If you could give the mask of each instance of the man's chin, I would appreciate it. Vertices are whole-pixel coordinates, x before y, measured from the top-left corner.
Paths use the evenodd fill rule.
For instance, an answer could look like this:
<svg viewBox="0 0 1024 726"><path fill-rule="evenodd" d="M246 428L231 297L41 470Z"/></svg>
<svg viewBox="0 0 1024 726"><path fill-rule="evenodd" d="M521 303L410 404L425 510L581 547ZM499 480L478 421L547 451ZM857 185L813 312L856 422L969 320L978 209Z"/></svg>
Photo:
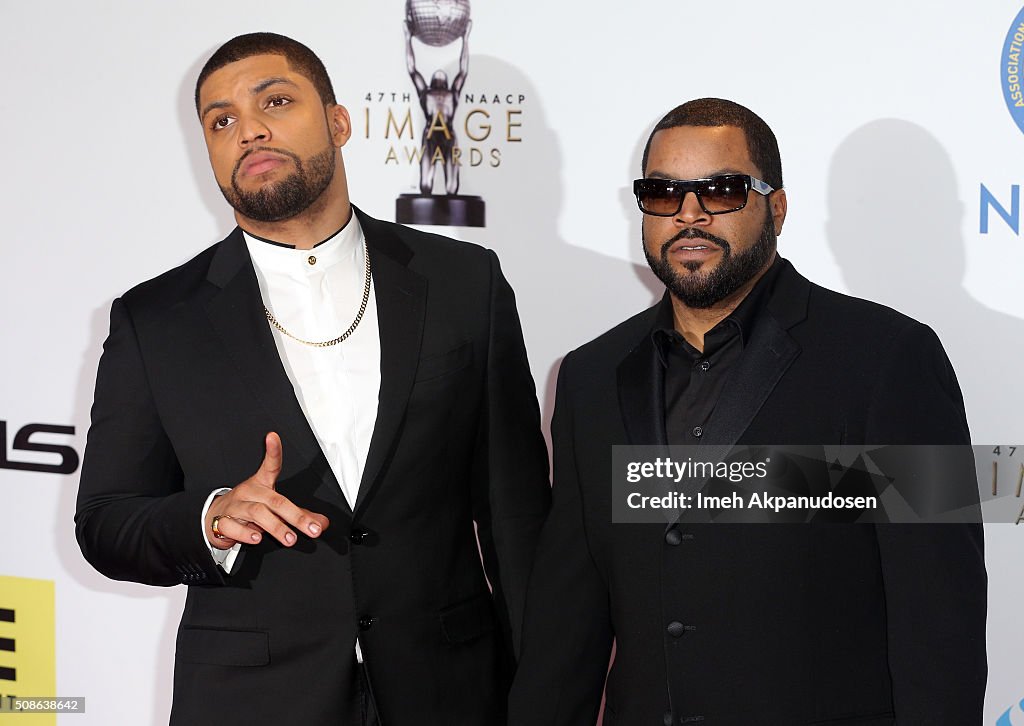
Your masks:
<svg viewBox="0 0 1024 726"><path fill-rule="evenodd" d="M274 169L263 174L235 179L232 183L232 188L236 195L241 196L253 196L257 195L268 196L272 196L280 186L283 179L277 178L279 176L274 173Z"/></svg>

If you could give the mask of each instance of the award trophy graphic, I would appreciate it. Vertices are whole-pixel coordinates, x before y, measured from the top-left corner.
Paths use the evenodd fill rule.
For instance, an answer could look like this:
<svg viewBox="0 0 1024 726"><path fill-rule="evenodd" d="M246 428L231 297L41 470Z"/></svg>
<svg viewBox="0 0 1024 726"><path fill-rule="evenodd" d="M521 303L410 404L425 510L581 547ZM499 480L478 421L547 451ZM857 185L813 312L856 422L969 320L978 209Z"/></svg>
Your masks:
<svg viewBox="0 0 1024 726"><path fill-rule="evenodd" d="M405 26L407 67L425 117L421 149L419 194L402 194L396 201L396 221L402 223L480 227L484 226L485 204L482 197L458 194L461 153L454 127L455 113L468 71L468 37L471 27L469 0L407 0ZM450 84L446 73L440 69L433 72L429 85L417 68L413 44L414 38L429 46L442 47L450 45L461 39L458 73ZM438 166L443 172L444 194L434 194Z"/></svg>

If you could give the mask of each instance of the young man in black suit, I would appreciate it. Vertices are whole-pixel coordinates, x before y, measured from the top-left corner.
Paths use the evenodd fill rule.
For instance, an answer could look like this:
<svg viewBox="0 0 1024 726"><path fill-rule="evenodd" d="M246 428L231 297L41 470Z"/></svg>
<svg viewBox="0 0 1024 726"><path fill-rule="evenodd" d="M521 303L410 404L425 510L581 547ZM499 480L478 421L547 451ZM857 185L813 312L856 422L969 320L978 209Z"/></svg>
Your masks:
<svg viewBox="0 0 1024 726"><path fill-rule="evenodd" d="M215 176L239 226L218 245L116 299L100 366L76 513L77 536L86 559L108 577L164 586L185 583L190 589L177 637L172 724L503 724L507 689L519 635L527 575L549 499L547 464L535 394L513 296L492 251L373 219L351 206L341 151L352 131L348 112L337 103L323 64L307 47L282 36L261 32L232 39L212 56L197 79L196 103Z"/></svg>
<svg viewBox="0 0 1024 726"><path fill-rule="evenodd" d="M764 121L743 106L720 99L699 99L676 108L658 123L648 142L636 190L643 217L643 246L650 265L668 289L662 301L566 356L560 371L553 424L554 498L531 577L524 629L524 647L510 701L510 725L594 726L605 685L604 726L837 724L864 726L927 724L967 726L981 723L986 674L986 584L981 525L613 524L612 447L620 444L769 445L967 444L969 436L960 388L940 343L929 328L892 310L826 290L809 282L775 252L788 208L776 138ZM614 638L614 663L605 677ZM878 204L899 203L879 195Z"/></svg>

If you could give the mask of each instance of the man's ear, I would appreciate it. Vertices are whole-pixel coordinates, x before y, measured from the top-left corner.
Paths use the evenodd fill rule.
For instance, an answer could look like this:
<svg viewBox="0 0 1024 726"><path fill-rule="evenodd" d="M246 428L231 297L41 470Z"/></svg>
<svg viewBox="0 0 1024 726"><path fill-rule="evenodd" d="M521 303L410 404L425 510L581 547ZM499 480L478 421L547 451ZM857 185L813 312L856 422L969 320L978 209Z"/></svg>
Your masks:
<svg viewBox="0 0 1024 726"><path fill-rule="evenodd" d="M346 108L339 104L329 104L326 108L327 119L329 126L329 132L335 147L340 148L345 145L351 136L352 131L351 120L348 112Z"/></svg>
<svg viewBox="0 0 1024 726"><path fill-rule="evenodd" d="M778 189L771 194L769 198L770 209L776 235L781 234L782 229L786 216L788 205L785 189Z"/></svg>

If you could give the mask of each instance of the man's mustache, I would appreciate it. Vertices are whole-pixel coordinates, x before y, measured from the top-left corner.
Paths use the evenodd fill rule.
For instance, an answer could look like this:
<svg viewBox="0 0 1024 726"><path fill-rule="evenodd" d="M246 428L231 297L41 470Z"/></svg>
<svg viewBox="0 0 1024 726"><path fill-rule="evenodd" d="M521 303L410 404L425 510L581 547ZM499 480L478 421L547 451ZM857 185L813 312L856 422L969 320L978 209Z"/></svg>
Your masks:
<svg viewBox="0 0 1024 726"><path fill-rule="evenodd" d="M730 254L731 250L730 244L725 240L700 229L692 228L687 228L680 231L661 246L661 254L662 258L667 258L668 252L675 243L681 240L698 239L702 239L711 242L722 249L724 255Z"/></svg>

